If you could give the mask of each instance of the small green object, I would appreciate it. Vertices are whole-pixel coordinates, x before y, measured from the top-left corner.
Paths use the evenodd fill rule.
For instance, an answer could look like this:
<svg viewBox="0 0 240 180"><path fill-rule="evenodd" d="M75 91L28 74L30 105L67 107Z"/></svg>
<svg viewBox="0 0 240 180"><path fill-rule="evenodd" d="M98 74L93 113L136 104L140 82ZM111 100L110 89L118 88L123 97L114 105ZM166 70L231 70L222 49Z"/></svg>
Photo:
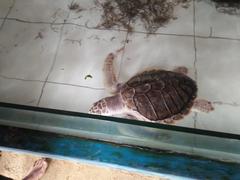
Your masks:
<svg viewBox="0 0 240 180"><path fill-rule="evenodd" d="M84 79L86 80L88 78L93 78L92 75L88 74L89 75L86 75Z"/></svg>

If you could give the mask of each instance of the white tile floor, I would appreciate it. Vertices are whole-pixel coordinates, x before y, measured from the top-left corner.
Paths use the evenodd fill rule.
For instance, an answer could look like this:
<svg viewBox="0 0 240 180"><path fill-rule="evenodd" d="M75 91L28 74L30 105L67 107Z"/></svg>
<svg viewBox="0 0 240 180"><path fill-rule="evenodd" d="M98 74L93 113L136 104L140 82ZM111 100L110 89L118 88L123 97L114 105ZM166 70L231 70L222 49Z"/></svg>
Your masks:
<svg viewBox="0 0 240 180"><path fill-rule="evenodd" d="M0 36L1 57L0 66L0 72L1 74L9 77L36 80L45 80L50 68L53 61L59 37L59 33L52 31L48 25L36 24L31 24L12 21L6 21L1 31Z"/></svg>
<svg viewBox="0 0 240 180"><path fill-rule="evenodd" d="M240 41L232 41L220 39L197 39L197 68L199 76L198 75L199 96L205 97L213 101L221 101L233 103L234 102L240 102L240 95L239 91L240 87L240 72L239 70L240 66Z"/></svg>
<svg viewBox="0 0 240 180"><path fill-rule="evenodd" d="M73 0L62 0L58 1L50 0L0 0L0 101L84 112L86 112L92 103L108 94L104 90L102 79L102 65L107 54L125 46L125 51L117 61L117 69L120 81L125 81L138 72L150 68L159 68L172 69L177 66L187 66L189 70L189 76L197 79L199 90L199 97L208 99L214 102L215 111L208 114L198 114L196 118L192 113L176 125L240 134L240 85L239 81L240 77L240 54L240 16L226 14L218 12L211 0L191 1L189 8L176 7L174 14L177 18L158 30L156 34L147 36L143 27L138 22L134 26L134 30L138 31L129 34L125 31L109 30L102 30L96 29L102 14L102 10L95 7L93 0L79 0L73 1L80 4L81 10L74 10L70 11L68 7ZM84 78L90 74L92 78Z"/></svg>
<svg viewBox="0 0 240 180"><path fill-rule="evenodd" d="M68 85L59 84L51 83L47 83L45 89L44 88L44 93L41 99L39 106L43 107L47 107L65 110L68 110L80 112L88 112L89 107L93 104L91 103L94 102L98 100L104 96L105 95L104 90L89 89L89 88L80 87Z"/></svg>
<svg viewBox="0 0 240 180"><path fill-rule="evenodd" d="M194 72L193 63L194 55L193 40L191 37L187 37L164 35L153 35L147 36L141 33L142 34L132 34L127 36L129 41L126 45L126 48L122 64L120 76L121 80L126 81L131 77L137 73L145 70L146 69L158 68L172 70L178 66L186 66L189 70L189 76L194 78Z"/></svg>
<svg viewBox="0 0 240 180"><path fill-rule="evenodd" d="M237 16L225 14L220 12L216 10L215 5L213 2L207 2L209 3L205 2L210 0L203 0L201 1L196 1L195 5L196 13L196 35L211 36L218 36L232 38L236 38L240 39L240 26L239 15Z"/></svg>
<svg viewBox="0 0 240 180"><path fill-rule="evenodd" d="M55 65L49 77L50 81L75 84L84 86L88 86L98 88L103 88L103 81L102 64L105 59L107 54L114 51L120 47L124 46L124 41L126 36L126 32L111 31L95 30L94 29L90 30L82 27L68 26L70 25L64 27L62 39L57 56ZM92 75L92 78L84 78L88 75Z"/></svg>
<svg viewBox="0 0 240 180"><path fill-rule="evenodd" d="M41 91L43 84L42 82L34 81L26 81L13 79L9 79L1 76L0 79L0 96L1 102L7 102L19 104L30 105L34 106L37 104Z"/></svg>
<svg viewBox="0 0 240 180"><path fill-rule="evenodd" d="M28 21L39 22L45 21L48 22L63 22L68 16L69 12L68 5L73 1L69 0L57 0L59 1L51 0L40 0L42 1L36 0L15 0L15 3L13 8L8 16L10 18L17 18Z"/></svg>
<svg viewBox="0 0 240 180"><path fill-rule="evenodd" d="M0 17L5 17L8 13L9 9L11 6L13 2L14 1L7 0L3 0L1 1L0 12Z"/></svg>

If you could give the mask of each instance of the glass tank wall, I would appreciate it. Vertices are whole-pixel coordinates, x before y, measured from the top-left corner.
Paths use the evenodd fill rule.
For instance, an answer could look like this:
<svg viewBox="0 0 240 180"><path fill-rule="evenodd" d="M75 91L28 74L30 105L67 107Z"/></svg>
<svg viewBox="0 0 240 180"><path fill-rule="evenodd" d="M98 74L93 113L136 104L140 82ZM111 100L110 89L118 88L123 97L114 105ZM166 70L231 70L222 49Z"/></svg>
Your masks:
<svg viewBox="0 0 240 180"><path fill-rule="evenodd" d="M88 139L100 140L122 145L134 146L154 150L158 154L161 150L199 156L207 158L230 162L235 162L240 163L240 136L238 135L209 131L197 130L187 128L150 123L133 120L84 114L66 111L54 110L0 103L0 125L16 127L54 133L61 135L68 135ZM5 135L6 137L11 136L16 145L15 138L22 135ZM29 144L33 143L30 136L29 138ZM39 135L39 139L44 139L43 135ZM14 134L11 130L7 130L10 134ZM24 144L20 140L19 144ZM12 142L8 142L7 147Z"/></svg>
<svg viewBox="0 0 240 180"><path fill-rule="evenodd" d="M175 124L179 126L216 131L235 134L240 134L240 73L239 69L240 65L240 5L238 1L208 0L174 0L150 1L140 0L134 1L100 0L96 1L90 0L15 0L0 0L0 101L33 106L67 110L86 113L93 103L102 98L110 95L104 88L102 66L107 55L123 47L123 50L116 61L117 78L119 82L125 82L137 73L151 68L172 70L180 65L188 68L188 75L197 82L198 89L198 97L206 99L212 102L215 109L209 113L191 113ZM123 132L133 131L131 125L124 125L119 129ZM137 141L141 141L143 135L139 132ZM108 121L105 126L112 126ZM52 119L46 121L51 124Z"/></svg>

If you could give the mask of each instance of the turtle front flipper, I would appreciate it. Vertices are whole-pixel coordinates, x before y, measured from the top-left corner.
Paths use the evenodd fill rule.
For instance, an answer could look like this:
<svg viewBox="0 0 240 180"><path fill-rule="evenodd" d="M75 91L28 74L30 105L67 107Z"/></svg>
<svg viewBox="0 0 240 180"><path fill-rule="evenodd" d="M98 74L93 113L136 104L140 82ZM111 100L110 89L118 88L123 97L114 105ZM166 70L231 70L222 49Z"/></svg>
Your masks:
<svg viewBox="0 0 240 180"><path fill-rule="evenodd" d="M116 74L114 66L114 62L119 53L124 49L122 48L113 53L109 53L105 60L103 68L104 76L104 83L106 87L106 88L109 92L114 93L116 92L118 88L118 84L116 76Z"/></svg>

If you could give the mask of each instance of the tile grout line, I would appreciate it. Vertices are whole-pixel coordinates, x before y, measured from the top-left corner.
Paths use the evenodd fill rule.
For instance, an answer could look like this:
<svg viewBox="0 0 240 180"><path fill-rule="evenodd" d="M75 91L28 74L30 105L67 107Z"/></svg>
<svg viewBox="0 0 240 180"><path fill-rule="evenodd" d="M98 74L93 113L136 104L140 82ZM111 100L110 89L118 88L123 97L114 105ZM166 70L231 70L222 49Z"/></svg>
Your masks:
<svg viewBox="0 0 240 180"><path fill-rule="evenodd" d="M16 1L14 0L12 0L12 3L10 7L9 8L9 9L4 18L1 19L3 19L3 23L2 21L0 28L0 32L2 30L5 23L8 17L8 16L12 10L14 6Z"/></svg>
<svg viewBox="0 0 240 180"><path fill-rule="evenodd" d="M194 55L194 60L193 64L194 72L194 78L196 82L197 85L198 76L197 67L197 54L196 37L196 13L195 0L193 0L193 39ZM194 123L194 127L196 130L197 126L198 114L197 112L194 112L193 117ZM193 138L193 142L192 151L194 154L194 148L198 147L197 146L197 143L195 135Z"/></svg>
<svg viewBox="0 0 240 180"><path fill-rule="evenodd" d="M234 107L240 107L240 103L234 102L228 102L216 101L212 101L212 104L219 105L226 105Z"/></svg>
<svg viewBox="0 0 240 180"><path fill-rule="evenodd" d="M58 52L60 47L61 41L62 43L63 29L64 31L65 24L63 23L60 29L60 33L57 45L55 54L54 55L53 61L49 71L47 75L41 90L39 98L37 104L38 107L42 98L42 96L44 92L45 87L47 83L49 77L55 65L57 58ZM68 20L70 13L70 9L69 12L66 18L65 20L64 18L64 23L66 20L67 18Z"/></svg>
<svg viewBox="0 0 240 180"><path fill-rule="evenodd" d="M198 81L198 77L197 64L197 52L196 37L196 23L195 8L195 0L193 0L193 38L194 54L194 65L193 63L194 71L194 78L196 82Z"/></svg>
<svg viewBox="0 0 240 180"><path fill-rule="evenodd" d="M10 18L6 17L8 18L0 18L1 19L11 21L15 21L24 23L37 24L56 25L54 26L61 25L69 25L76 26L84 28L91 29L107 31L120 31L127 32L127 30L115 29L104 29L93 27L89 27L85 25L82 25L74 23L67 22L59 23L50 22L38 21L33 21L23 20L16 18ZM195 38L210 39L220 39L225 40L240 41L240 38L221 37L217 36L206 36L196 35L195 33ZM151 33L150 35L170 36L185 37L193 37L194 35L185 34L167 33ZM140 31L133 31L133 33L145 34L149 35L149 33Z"/></svg>
<svg viewBox="0 0 240 180"><path fill-rule="evenodd" d="M197 53L196 38L196 13L195 0L193 0L193 36L194 34L193 38L194 54L194 61L193 65L194 71L194 78L197 84L198 78L197 63ZM198 115L197 112L194 112L194 117L193 115L194 123L194 128L196 128L197 124Z"/></svg>
<svg viewBox="0 0 240 180"><path fill-rule="evenodd" d="M44 90L48 79L52 69L54 68L52 67L56 64L55 63L57 56L60 45L60 43L62 39L62 33L64 25L63 24L60 30L60 36L57 44L56 51L54 55L53 61L49 71L45 80L43 83L43 84L39 98L37 104L37 106L39 106Z"/></svg>
<svg viewBox="0 0 240 180"><path fill-rule="evenodd" d="M2 75L0 75L0 78L11 80L14 80L26 82L38 82L43 83L45 82L51 84L63 85L67 86L71 86L76 87L89 89L102 91L103 89L104 91L104 87L95 87L80 85L67 83L61 82L50 81L38 80L27 79L21 78L9 77ZM219 103L226 104L230 104L232 103L227 103L221 102Z"/></svg>
<svg viewBox="0 0 240 180"><path fill-rule="evenodd" d="M102 87L93 87L89 86L79 85L72 84L59 82L50 81L46 81L47 83L52 84L63 85L67 86L71 86L76 87L89 89L93 90L97 90L102 91L106 89L104 87L100 88ZM231 104L229 103L223 103L226 104Z"/></svg>
<svg viewBox="0 0 240 180"><path fill-rule="evenodd" d="M204 39L214 39L225 40L236 41L240 41L240 38L234 38L226 37L212 36L205 36L195 35L195 38Z"/></svg>
<svg viewBox="0 0 240 180"><path fill-rule="evenodd" d="M0 78L12 80L15 80L27 82L43 82L45 81L39 80L25 79L24 78L10 77L0 74Z"/></svg>

